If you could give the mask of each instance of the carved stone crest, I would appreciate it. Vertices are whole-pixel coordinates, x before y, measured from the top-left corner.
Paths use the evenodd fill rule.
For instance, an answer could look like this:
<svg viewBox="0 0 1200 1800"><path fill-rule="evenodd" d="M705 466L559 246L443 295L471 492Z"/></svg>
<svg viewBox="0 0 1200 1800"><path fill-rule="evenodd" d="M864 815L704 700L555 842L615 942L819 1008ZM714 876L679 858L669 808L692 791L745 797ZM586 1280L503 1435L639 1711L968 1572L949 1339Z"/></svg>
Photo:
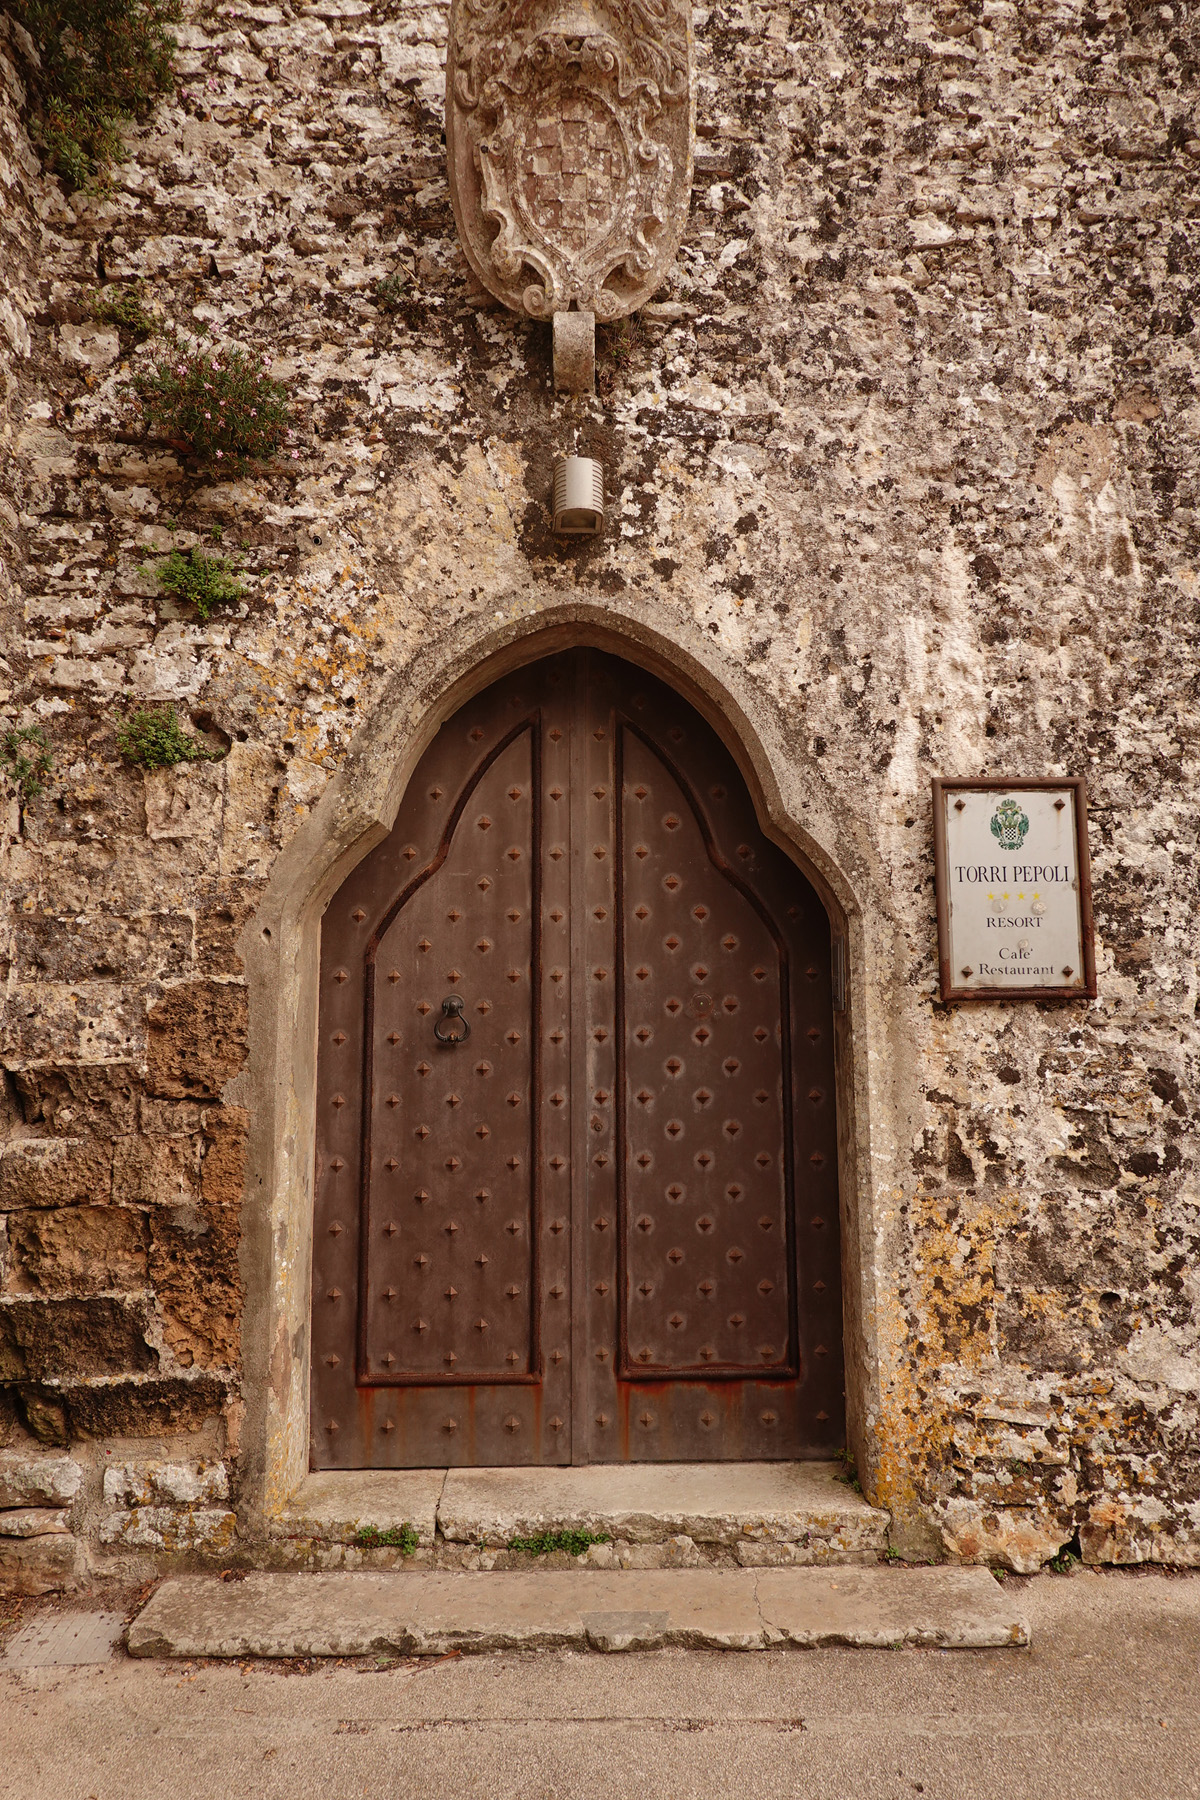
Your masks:
<svg viewBox="0 0 1200 1800"><path fill-rule="evenodd" d="M510 308L544 320L575 312L610 322L646 302L661 282L676 252L687 217L692 173L693 101L690 0L452 0L447 63L447 141L450 189L464 251L481 282Z"/></svg>

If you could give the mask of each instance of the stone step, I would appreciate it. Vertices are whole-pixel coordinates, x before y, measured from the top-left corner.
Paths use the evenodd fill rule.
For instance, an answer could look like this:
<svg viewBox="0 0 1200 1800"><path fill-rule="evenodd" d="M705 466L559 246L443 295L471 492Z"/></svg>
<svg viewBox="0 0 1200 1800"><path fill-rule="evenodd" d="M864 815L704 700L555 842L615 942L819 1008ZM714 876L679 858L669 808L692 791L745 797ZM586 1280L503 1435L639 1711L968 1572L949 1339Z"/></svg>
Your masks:
<svg viewBox="0 0 1200 1800"><path fill-rule="evenodd" d="M575 1532L606 1540L586 1552L590 1565L601 1568L706 1562L725 1567L874 1563L886 1546L889 1514L868 1504L844 1478L840 1465L824 1463L729 1463L321 1473L310 1475L271 1531L296 1546L359 1544L365 1534L387 1534L409 1524L421 1545L414 1566L478 1567L480 1553L491 1567L513 1542Z"/></svg>
<svg viewBox="0 0 1200 1800"><path fill-rule="evenodd" d="M563 1649L611 1651L673 1647L748 1650L823 1646L985 1648L1028 1644L1029 1630L1014 1599L983 1568L878 1568L529 1573L421 1573L251 1574L238 1583L207 1576L167 1580L129 1628L128 1651L142 1657L294 1658Z"/></svg>

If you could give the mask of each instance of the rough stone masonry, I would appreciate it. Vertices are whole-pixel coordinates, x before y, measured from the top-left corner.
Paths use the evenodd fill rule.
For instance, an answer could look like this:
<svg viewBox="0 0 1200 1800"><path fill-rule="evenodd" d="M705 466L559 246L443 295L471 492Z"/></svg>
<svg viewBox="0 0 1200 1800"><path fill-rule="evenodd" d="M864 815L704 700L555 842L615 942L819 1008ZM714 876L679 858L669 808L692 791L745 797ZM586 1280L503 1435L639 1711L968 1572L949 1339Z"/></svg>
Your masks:
<svg viewBox="0 0 1200 1800"><path fill-rule="evenodd" d="M862 1482L904 1546L1031 1569L1075 1539L1086 1561L1200 1563L1200 1227L1195 1168L1199 400L1200 36L1192 8L1134 0L838 0L697 6L698 149L690 222L667 284L636 318L601 335L596 400L554 397L547 328L499 310L472 279L453 231L441 141L445 8L412 0L254 4L194 4L179 34L179 88L136 131L106 190L68 195L42 175L21 123L23 50L12 27L2 42L3 657L0 724L42 726L55 764L41 796L3 801L4 1145L0 1161L0 1583L33 1588L176 1561L256 1557L244 1335L268 1279L251 1228L264 1199L246 1172L254 1022L240 947L281 853L344 781L392 680L434 647L527 632L562 598L644 620L714 672L735 671L830 798L831 848L862 898L871 1115L860 1238L875 1270L864 1327L878 1381L857 1445ZM929 782L934 773L1088 776L1101 997L1093 1003L944 1006L937 999ZM132 429L123 386L154 345L93 316L100 284L137 281L152 312L265 351L297 402L299 456L283 471L219 482ZM549 532L550 461L571 434L606 466L611 516L602 540L560 548ZM203 624L156 589L154 559L215 537L244 564L245 599ZM115 731L133 705L169 700L224 758L145 774L121 761Z"/></svg>

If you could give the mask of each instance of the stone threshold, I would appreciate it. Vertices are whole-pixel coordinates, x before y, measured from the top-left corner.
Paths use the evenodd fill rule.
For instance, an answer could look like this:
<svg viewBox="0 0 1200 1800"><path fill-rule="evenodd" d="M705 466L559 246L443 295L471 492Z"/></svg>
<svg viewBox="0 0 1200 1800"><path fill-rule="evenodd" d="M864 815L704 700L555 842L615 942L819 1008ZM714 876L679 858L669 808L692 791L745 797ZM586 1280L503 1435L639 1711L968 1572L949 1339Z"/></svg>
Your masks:
<svg viewBox="0 0 1200 1800"><path fill-rule="evenodd" d="M843 1646L878 1648L921 1646L960 1650L1028 1645L1031 1633L1015 1602L984 1568L875 1569L794 1569L472 1574L423 1573L251 1574L235 1584L210 1576L167 1580L128 1629L128 1650L136 1657L292 1658L437 1655L518 1650L626 1651L668 1648L742 1650Z"/></svg>
<svg viewBox="0 0 1200 1800"><path fill-rule="evenodd" d="M530 1553L510 1550L511 1540L580 1531L599 1539L579 1559L564 1552L537 1559L540 1567L584 1564L595 1568L724 1567L875 1563L886 1548L889 1514L868 1504L843 1478L838 1463L645 1464L526 1468L327 1472L309 1475L285 1511L270 1524L272 1562L321 1567L395 1567L486 1570L526 1566ZM404 1525L416 1534L418 1550L410 1556L387 1544L370 1546L369 1538L397 1534Z"/></svg>

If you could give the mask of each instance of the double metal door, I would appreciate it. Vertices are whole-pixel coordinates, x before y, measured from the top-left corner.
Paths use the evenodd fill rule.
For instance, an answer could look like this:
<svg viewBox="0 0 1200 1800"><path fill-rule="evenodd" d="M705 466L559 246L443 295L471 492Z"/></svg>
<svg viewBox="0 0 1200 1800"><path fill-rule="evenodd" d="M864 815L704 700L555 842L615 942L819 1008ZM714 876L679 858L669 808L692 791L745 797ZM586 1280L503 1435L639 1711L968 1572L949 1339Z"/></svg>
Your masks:
<svg viewBox="0 0 1200 1800"><path fill-rule="evenodd" d="M619 659L584 649L549 658L497 683L447 721L417 767L391 833L351 874L326 912L322 943L314 1259L312 1456L315 1467L387 1467L828 1456L844 1436L829 922L811 884L761 832L737 766L712 729L670 689Z"/></svg>

